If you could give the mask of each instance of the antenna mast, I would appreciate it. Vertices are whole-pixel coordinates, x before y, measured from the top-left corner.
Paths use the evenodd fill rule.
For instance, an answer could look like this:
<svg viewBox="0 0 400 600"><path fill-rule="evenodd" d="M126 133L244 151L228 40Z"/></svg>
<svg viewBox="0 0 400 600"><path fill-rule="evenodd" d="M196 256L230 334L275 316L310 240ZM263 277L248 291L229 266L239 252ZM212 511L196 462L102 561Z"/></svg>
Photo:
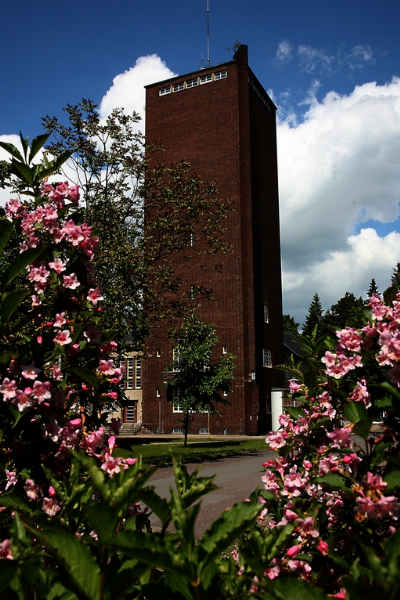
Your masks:
<svg viewBox="0 0 400 600"><path fill-rule="evenodd" d="M209 23L209 0L207 0L207 66L210 66L210 42Z"/></svg>

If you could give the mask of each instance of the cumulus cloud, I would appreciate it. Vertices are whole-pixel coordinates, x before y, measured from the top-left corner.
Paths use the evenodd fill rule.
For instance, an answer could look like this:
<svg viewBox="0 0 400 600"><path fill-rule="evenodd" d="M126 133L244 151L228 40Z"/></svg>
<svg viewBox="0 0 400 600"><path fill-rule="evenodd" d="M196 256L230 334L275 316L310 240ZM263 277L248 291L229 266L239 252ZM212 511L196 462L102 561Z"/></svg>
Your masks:
<svg viewBox="0 0 400 600"><path fill-rule="evenodd" d="M116 76L113 81L113 84L102 99L99 110L102 118L106 118L110 114L113 109L121 107L128 113L137 112L144 120L145 112L145 90L144 86L159 81L175 76L176 74L167 67L164 61L154 53L153 55L139 57L133 67L123 73ZM143 129L142 123L139 129Z"/></svg>
<svg viewBox="0 0 400 600"><path fill-rule="evenodd" d="M383 288L389 283L391 270L400 258L400 234L394 233L381 239L373 228L363 229L358 236L354 234L358 225L373 220L382 223L392 223L400 217L400 79L395 78L383 87L371 82L358 87L349 95L344 97L330 91L320 103L313 95L303 122L294 126L289 121L278 122L278 150L281 214L283 270L285 297L285 311L296 316L301 322L315 291L326 296L326 308L347 291L362 295L373 276Z"/></svg>

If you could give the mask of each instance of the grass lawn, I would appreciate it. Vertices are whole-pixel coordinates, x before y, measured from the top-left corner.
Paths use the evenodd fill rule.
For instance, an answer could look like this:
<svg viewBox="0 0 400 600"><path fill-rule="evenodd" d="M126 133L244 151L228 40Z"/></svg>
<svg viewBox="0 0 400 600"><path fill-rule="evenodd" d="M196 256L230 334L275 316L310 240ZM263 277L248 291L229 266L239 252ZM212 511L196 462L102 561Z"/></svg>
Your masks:
<svg viewBox="0 0 400 600"><path fill-rule="evenodd" d="M113 455L124 457L137 457L141 455L145 464L171 463L173 457L179 458L184 462L200 462L233 456L255 453L267 450L265 438L260 439L254 438L235 440L205 439L207 440L197 441L188 440L188 446L184 448L183 439L150 437L148 438L127 439L121 438L117 439L118 448L114 450Z"/></svg>

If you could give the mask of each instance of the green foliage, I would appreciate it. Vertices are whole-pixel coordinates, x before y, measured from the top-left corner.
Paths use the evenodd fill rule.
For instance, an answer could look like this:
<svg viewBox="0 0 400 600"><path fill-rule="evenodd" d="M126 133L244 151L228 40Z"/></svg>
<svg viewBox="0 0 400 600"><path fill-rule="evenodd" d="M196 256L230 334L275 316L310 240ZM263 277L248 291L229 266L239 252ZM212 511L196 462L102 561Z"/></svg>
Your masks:
<svg viewBox="0 0 400 600"><path fill-rule="evenodd" d="M95 258L97 276L104 298L100 323L103 328L114 328L118 330L118 343L123 344L128 331L137 349L152 327L162 320L172 321L181 316L188 301L188 290L183 289L178 267L194 253L201 255L230 250L223 240L226 216L231 207L231 201L218 199L215 184L202 182L200 178L191 172L190 163L184 162L174 165L155 164L154 151L161 149L145 147L143 135L135 132L140 117L136 114L128 115L121 109L114 109L105 121L101 121L96 105L89 100L84 100L78 105L64 108L70 124L64 125L54 117L46 116L43 120L44 128L51 136L47 149L50 155L59 156L66 151L71 153L70 162L83 189L85 221L94 227L100 241ZM210 269L217 266L217 260L207 260ZM192 247L189 240L194 232L197 243ZM209 294L211 290L199 289L198 294Z"/></svg>
<svg viewBox="0 0 400 600"><path fill-rule="evenodd" d="M314 295L307 314L305 323L302 331L303 335L307 336L311 336L316 327L318 328L321 322L323 313L322 307L319 296L316 292Z"/></svg>
<svg viewBox="0 0 400 600"><path fill-rule="evenodd" d="M194 310L189 310L186 315L179 329L170 329L169 334L170 339L176 343L174 354L174 359L165 369L169 376L165 384L167 388L179 390L179 404L184 415L182 420L186 446L189 427L195 412L216 412L215 403L227 404L227 400L222 394L228 394L231 390L231 381L233 377L234 363L234 356L229 353L223 355L216 361L212 360L213 349L218 341L215 325L203 323Z"/></svg>
<svg viewBox="0 0 400 600"><path fill-rule="evenodd" d="M299 329L299 323L295 322L294 318L292 317L288 314L289 315L283 315L283 330L292 334L296 337L300 336L299 332L298 327Z"/></svg>

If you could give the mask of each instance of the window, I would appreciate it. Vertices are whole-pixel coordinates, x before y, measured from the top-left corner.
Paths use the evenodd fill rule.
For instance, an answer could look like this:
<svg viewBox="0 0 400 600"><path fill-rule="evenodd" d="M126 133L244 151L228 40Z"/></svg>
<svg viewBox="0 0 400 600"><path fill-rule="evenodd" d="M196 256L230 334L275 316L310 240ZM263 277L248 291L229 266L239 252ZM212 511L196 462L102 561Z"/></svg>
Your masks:
<svg viewBox="0 0 400 600"><path fill-rule="evenodd" d="M156 390L156 397L159 398L161 397L160 389L158 387Z"/></svg>
<svg viewBox="0 0 400 600"><path fill-rule="evenodd" d="M222 350L223 354L227 354L227 346L224 345Z"/></svg>
<svg viewBox="0 0 400 600"><path fill-rule="evenodd" d="M263 350L263 367L270 368L272 368L272 354L270 350L264 349Z"/></svg>
<svg viewBox="0 0 400 600"><path fill-rule="evenodd" d="M206 74L208 75L201 76L200 79L200 84L204 84L208 83L212 81L212 74Z"/></svg>
<svg viewBox="0 0 400 600"><path fill-rule="evenodd" d="M195 246L195 236L194 232L191 232L190 235L190 246L193 247Z"/></svg>
<svg viewBox="0 0 400 600"><path fill-rule="evenodd" d="M190 298L191 300L195 300L195 294L196 296L195 292L196 292L195 286L193 283L190 287Z"/></svg>
<svg viewBox="0 0 400 600"><path fill-rule="evenodd" d="M171 93L171 86L167 86L165 87L160 89L159 91L159 95L161 96L166 95Z"/></svg>
<svg viewBox="0 0 400 600"><path fill-rule="evenodd" d="M125 388L128 390L141 389L141 361L139 358L129 357L124 360L120 361L125 364Z"/></svg>
<svg viewBox="0 0 400 600"><path fill-rule="evenodd" d="M184 82L182 82L173 85L173 90L174 92L178 92L184 90Z"/></svg>
<svg viewBox="0 0 400 600"><path fill-rule="evenodd" d="M214 75L214 80L216 81L222 79L227 78L227 71L219 71L221 72L216 72Z"/></svg>
<svg viewBox="0 0 400 600"><path fill-rule="evenodd" d="M269 323L269 308L268 304L264 304L264 323Z"/></svg>
<svg viewBox="0 0 400 600"><path fill-rule="evenodd" d="M174 370L175 372L179 371L179 348L178 346L173 348L173 354Z"/></svg>
<svg viewBox="0 0 400 600"><path fill-rule="evenodd" d="M192 88L198 86L198 79L196 78L197 79L193 79L186 82L186 87L187 89Z"/></svg>
<svg viewBox="0 0 400 600"><path fill-rule="evenodd" d="M156 357L159 358L161 357L161 353L160 349L157 349L156 352Z"/></svg>
<svg viewBox="0 0 400 600"><path fill-rule="evenodd" d="M182 395L182 388L177 387L173 387L173 413L181 413L183 412L183 408L181 404L180 403L180 398Z"/></svg>

